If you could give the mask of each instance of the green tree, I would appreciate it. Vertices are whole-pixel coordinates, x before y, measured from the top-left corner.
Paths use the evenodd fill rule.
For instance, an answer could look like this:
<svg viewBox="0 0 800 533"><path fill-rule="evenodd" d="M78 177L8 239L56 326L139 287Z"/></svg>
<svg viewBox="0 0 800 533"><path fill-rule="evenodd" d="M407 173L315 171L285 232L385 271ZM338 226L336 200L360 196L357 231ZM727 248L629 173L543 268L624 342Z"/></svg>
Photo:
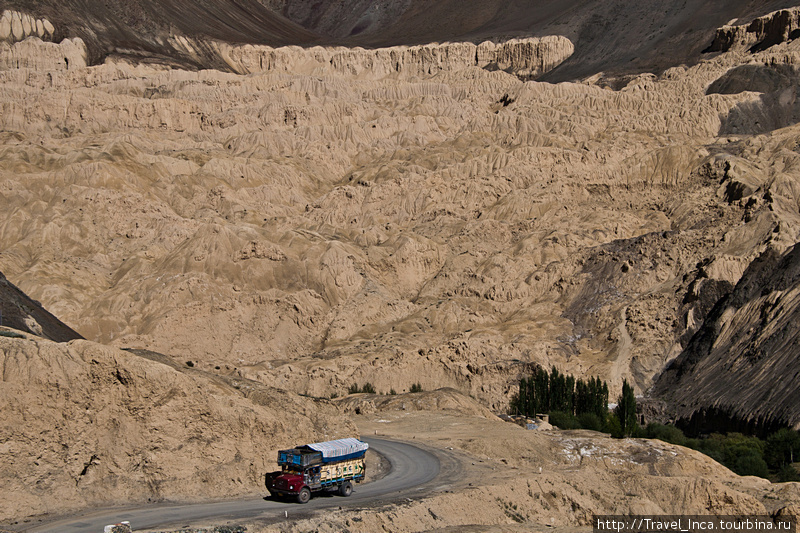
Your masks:
<svg viewBox="0 0 800 533"><path fill-rule="evenodd" d="M622 436L630 436L635 432L637 424L636 421L636 401L633 389L625 379L623 382L622 393L618 399L617 406L615 410L615 414L619 421Z"/></svg>
<svg viewBox="0 0 800 533"><path fill-rule="evenodd" d="M733 462L732 470L738 474L743 476L750 475L765 478L769 478L769 471L766 463L763 458L754 453L751 453L737 457Z"/></svg>
<svg viewBox="0 0 800 533"><path fill-rule="evenodd" d="M560 372L557 368L553 367L549 373L541 367L537 367L531 375L520 379L518 391L510 400L510 413L531 416L541 413L561 412L575 416L591 412L594 416L588 419L592 429L596 428L596 420L600 419L600 425L604 424L608 413L608 387L606 383L595 377L590 378L588 382Z"/></svg>
<svg viewBox="0 0 800 533"><path fill-rule="evenodd" d="M567 389L567 383L566 376L558 371L556 367L553 366L549 377L550 393L549 411L556 411L563 412L572 411L571 406L567 407L567 400L568 396Z"/></svg>
<svg viewBox="0 0 800 533"><path fill-rule="evenodd" d="M778 482L795 482L800 481L800 473L791 465L787 464L782 467L778 472Z"/></svg>
<svg viewBox="0 0 800 533"><path fill-rule="evenodd" d="M549 375L543 368L538 368L533 377L534 381L535 401L533 414L550 412L552 410L551 401Z"/></svg>
<svg viewBox="0 0 800 533"><path fill-rule="evenodd" d="M563 400L563 406L566 411L571 414L575 414L575 400L574 396L575 392L575 387L576 379L571 375L566 375L565 380L565 396Z"/></svg>
<svg viewBox="0 0 800 533"><path fill-rule="evenodd" d="M608 410L609 390L608 385L604 380L601 384L600 378L595 378L597 391L595 394L594 412L603 419L607 418Z"/></svg>
<svg viewBox="0 0 800 533"><path fill-rule="evenodd" d="M796 431L786 428L782 428L767 438L764 453L764 457L769 467L779 471L783 466L788 465L800 460L800 434Z"/></svg>
<svg viewBox="0 0 800 533"><path fill-rule="evenodd" d="M619 419L616 415L612 416L607 416L603 429L605 432L610 433L612 437L617 438L622 438L623 434Z"/></svg>
<svg viewBox="0 0 800 533"><path fill-rule="evenodd" d="M574 402L574 410L576 415L580 415L591 411L590 403L589 390L587 383L580 379L578 379L575 385Z"/></svg>

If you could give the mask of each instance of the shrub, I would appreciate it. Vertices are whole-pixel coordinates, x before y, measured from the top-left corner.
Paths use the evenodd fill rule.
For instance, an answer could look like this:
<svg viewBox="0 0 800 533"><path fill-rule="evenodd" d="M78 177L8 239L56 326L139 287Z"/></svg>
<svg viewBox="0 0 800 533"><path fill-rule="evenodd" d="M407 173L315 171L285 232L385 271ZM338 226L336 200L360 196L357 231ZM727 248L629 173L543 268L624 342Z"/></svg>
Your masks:
<svg viewBox="0 0 800 533"><path fill-rule="evenodd" d="M769 474L768 468L766 462L759 456L753 453L749 453L744 455L737 457L733 463L733 470L738 474L743 476L747 475L768 478Z"/></svg>
<svg viewBox="0 0 800 533"><path fill-rule="evenodd" d="M740 433L731 433L726 436L722 442L724 457L724 463L731 468L739 473L736 467L738 459L743 457L750 456L758 458L764 465L766 470L766 464L763 460L763 453L764 445L762 441L756 437L746 436ZM760 475L758 474L745 474L748 475Z"/></svg>
<svg viewBox="0 0 800 533"><path fill-rule="evenodd" d="M361 388L356 384L351 385L348 389L348 394L366 393L373 394L377 393L374 387L370 382L366 382Z"/></svg>
<svg viewBox="0 0 800 533"><path fill-rule="evenodd" d="M685 444L684 443L685 446L694 450L698 450L699 451L701 444L701 439L697 438L687 438Z"/></svg>
<svg viewBox="0 0 800 533"><path fill-rule="evenodd" d="M619 419L617 416L608 416L606 419L603 430L607 433L610 433L612 437L617 438L622 438L623 434Z"/></svg>
<svg viewBox="0 0 800 533"><path fill-rule="evenodd" d="M725 459L724 446L724 436L715 432L706 438L699 439L698 445L696 449L720 463L724 463Z"/></svg>
<svg viewBox="0 0 800 533"><path fill-rule="evenodd" d="M423 392L423 388L421 384L420 383L416 383L411 386L410 391L410 392L415 393Z"/></svg>
<svg viewBox="0 0 800 533"><path fill-rule="evenodd" d="M603 431L603 422L597 414L593 413L586 412L578 415L577 420L582 428L597 431Z"/></svg>
<svg viewBox="0 0 800 533"><path fill-rule="evenodd" d="M795 482L800 481L800 474L792 465L786 464L778 472L778 481L783 482Z"/></svg>
<svg viewBox="0 0 800 533"><path fill-rule="evenodd" d="M391 388L393 389L390 389L389 394L391 395L395 395L398 393L394 390L396 389Z"/></svg>
<svg viewBox="0 0 800 533"><path fill-rule="evenodd" d="M702 438L688 438L676 427L652 423L642 432L644 436L688 447L701 452L740 475L750 475L768 478L772 473L772 478L781 481L800 481L800 473L790 464L800 453L800 434L787 428L781 429L771 435L764 441L754 436L749 436L738 433L721 434L715 433Z"/></svg>
<svg viewBox="0 0 800 533"><path fill-rule="evenodd" d="M790 464L800 459L800 434L796 431L791 430L787 428L782 428L768 437L764 451L764 457L769 467L780 471L784 465Z"/></svg>
<svg viewBox="0 0 800 533"><path fill-rule="evenodd" d="M563 430L577 429L581 429L581 424L575 416L561 411L555 411L550 413L550 417L549 419L551 424Z"/></svg>
<svg viewBox="0 0 800 533"><path fill-rule="evenodd" d="M664 441L669 443L681 445L686 445L687 441L686 437L680 429L674 426L655 423L649 423L644 431L644 436Z"/></svg>

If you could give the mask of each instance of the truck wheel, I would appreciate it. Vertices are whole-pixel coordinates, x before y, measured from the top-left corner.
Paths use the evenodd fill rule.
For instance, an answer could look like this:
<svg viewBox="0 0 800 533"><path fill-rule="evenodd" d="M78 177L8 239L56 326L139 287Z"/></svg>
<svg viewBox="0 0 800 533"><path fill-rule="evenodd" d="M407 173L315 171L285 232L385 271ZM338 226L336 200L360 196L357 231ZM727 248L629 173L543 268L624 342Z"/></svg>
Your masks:
<svg viewBox="0 0 800 533"><path fill-rule="evenodd" d="M309 489L307 487L303 487L297 495L297 499L298 503L304 504L308 502L309 501L311 497L311 493Z"/></svg>
<svg viewBox="0 0 800 533"><path fill-rule="evenodd" d="M339 495L343 496L344 497L348 497L352 494L353 490L353 489L352 485L350 481L346 481L340 485L339 490Z"/></svg>

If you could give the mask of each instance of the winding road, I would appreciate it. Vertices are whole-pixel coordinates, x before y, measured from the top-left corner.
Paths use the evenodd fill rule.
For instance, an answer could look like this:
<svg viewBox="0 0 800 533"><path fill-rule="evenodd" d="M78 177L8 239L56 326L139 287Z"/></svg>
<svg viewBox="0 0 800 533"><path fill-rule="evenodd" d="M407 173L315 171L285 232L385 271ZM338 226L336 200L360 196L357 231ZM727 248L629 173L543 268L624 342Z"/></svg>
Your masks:
<svg viewBox="0 0 800 533"><path fill-rule="evenodd" d="M433 453L407 443L374 438L364 438L371 448L386 458L391 466L389 473L377 481L356 485L353 494L348 498L324 495L316 496L306 505L269 500L263 498L195 504L154 504L139 508L92 510L72 517L35 525L23 530L32 533L101 533L105 525L126 521L130 522L133 529L178 528L191 523L213 520L219 523L236 520L278 517L287 512L290 517L299 513L329 507L361 505L365 503L411 496L422 490L439 475L441 466L439 458Z"/></svg>

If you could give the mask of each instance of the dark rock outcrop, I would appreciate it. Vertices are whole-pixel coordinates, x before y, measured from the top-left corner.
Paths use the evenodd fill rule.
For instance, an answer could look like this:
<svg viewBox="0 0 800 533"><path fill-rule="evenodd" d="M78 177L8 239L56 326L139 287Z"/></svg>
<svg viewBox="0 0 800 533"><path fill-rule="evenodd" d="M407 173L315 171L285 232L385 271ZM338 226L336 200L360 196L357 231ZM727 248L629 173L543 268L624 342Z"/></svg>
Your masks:
<svg viewBox="0 0 800 533"><path fill-rule="evenodd" d="M658 378L652 392L653 396L666 400L675 418L707 426L712 421L724 422L727 428L714 426L713 430L773 427L780 425L800 426L800 330L796 327L800 320L800 245L796 245L783 256L770 248L751 264L733 291L718 302L684 351Z"/></svg>
<svg viewBox="0 0 800 533"><path fill-rule="evenodd" d="M82 339L83 337L42 307L40 303L30 298L8 280L0 272L0 325L35 334L57 342L64 342L75 339Z"/></svg>
<svg viewBox="0 0 800 533"><path fill-rule="evenodd" d="M56 42L67 37L79 37L87 44L89 64L100 63L108 55L126 57L138 61L166 63L185 68L213 68L228 70L227 65L213 46L207 46L200 57L187 53L174 43L174 37L184 37L201 42L208 40L241 43L275 45L294 44L305 45L318 41L315 34L279 15L255 0L239 0L235 2L225 2L218 0L135 0L96 2L42 0L34 2L29 0L11 0L0 3L0 7L49 19L55 27L53 38Z"/></svg>

